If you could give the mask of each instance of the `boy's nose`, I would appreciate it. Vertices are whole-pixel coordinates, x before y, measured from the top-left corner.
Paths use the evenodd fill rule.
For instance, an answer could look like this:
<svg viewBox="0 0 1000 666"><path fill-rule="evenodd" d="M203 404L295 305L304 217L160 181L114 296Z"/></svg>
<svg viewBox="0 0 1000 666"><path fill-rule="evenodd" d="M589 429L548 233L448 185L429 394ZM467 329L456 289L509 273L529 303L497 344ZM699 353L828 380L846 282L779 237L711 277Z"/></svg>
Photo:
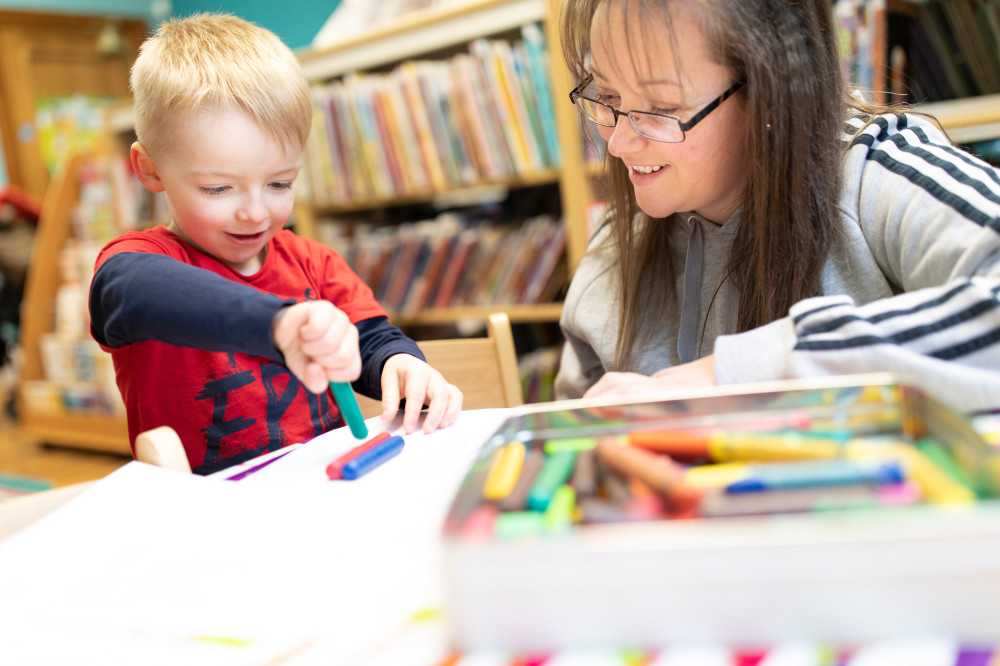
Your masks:
<svg viewBox="0 0 1000 666"><path fill-rule="evenodd" d="M244 221L258 223L268 218L268 211L260 197L251 196L247 197L237 214L237 219Z"/></svg>

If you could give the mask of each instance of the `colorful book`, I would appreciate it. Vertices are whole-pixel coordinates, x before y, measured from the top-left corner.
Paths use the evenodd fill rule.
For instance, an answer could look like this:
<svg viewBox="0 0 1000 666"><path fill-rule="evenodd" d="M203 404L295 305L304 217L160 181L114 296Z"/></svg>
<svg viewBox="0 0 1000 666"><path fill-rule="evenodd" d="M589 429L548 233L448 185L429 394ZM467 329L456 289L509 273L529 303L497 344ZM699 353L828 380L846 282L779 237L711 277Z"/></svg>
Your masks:
<svg viewBox="0 0 1000 666"><path fill-rule="evenodd" d="M525 50L527 54L531 80L538 109L538 114L542 129L542 135L549 165L556 167L561 163L561 153L556 129L551 85L549 56L544 34L538 24L530 23L522 27L521 31Z"/></svg>
<svg viewBox="0 0 1000 666"><path fill-rule="evenodd" d="M403 86L404 95L408 105L432 186L435 189L442 190L446 188L448 183L441 165L441 161L436 146L428 115L428 111L424 104L420 83L419 72L416 63L409 61L402 64L399 69Z"/></svg>

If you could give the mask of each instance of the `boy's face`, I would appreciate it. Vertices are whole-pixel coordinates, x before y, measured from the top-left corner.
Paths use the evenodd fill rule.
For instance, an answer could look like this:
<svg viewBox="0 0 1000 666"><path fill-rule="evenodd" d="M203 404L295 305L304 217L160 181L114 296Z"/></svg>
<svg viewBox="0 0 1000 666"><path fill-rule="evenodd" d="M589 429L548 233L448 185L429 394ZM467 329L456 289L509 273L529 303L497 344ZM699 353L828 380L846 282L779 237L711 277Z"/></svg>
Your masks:
<svg viewBox="0 0 1000 666"><path fill-rule="evenodd" d="M268 135L245 113L238 111L202 111L174 119L172 135L173 142L152 164L153 174L142 175L142 157L138 158L140 178L147 187L155 191L164 191L172 215L171 230L183 239L244 275L251 275L261 268L269 241L283 228L293 209L295 180L300 169L301 150L283 148L277 141ZM137 159L135 152L139 148L133 148L133 164Z"/></svg>

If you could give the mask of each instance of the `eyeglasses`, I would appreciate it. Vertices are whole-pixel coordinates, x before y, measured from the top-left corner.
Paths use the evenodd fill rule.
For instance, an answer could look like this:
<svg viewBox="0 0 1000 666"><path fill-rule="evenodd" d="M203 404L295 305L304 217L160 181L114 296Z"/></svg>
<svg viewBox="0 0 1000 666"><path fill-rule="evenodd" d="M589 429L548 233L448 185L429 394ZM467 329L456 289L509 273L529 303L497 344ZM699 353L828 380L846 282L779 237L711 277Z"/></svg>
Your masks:
<svg viewBox="0 0 1000 666"><path fill-rule="evenodd" d="M675 116L643 111L620 111L603 102L584 95L584 90L593 80L593 75L588 75L569 95L571 101L588 121L604 127L615 127L620 116L627 116L636 132L649 139L662 142L684 142L685 134L743 86L744 82L740 81L735 83L718 97L704 107L685 123Z"/></svg>

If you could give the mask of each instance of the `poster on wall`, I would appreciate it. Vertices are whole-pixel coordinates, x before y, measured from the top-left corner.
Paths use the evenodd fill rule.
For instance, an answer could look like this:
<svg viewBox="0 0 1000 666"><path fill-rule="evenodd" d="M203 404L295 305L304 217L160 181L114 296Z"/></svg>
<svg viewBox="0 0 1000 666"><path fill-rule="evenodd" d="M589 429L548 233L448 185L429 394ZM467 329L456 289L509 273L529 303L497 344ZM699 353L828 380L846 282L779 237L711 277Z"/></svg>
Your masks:
<svg viewBox="0 0 1000 666"><path fill-rule="evenodd" d="M91 96L78 94L64 97L44 97L39 99L36 111L36 122L38 141L44 161L50 174L54 174L68 157L76 153L97 150L102 137L105 109L115 101L111 96Z"/></svg>

